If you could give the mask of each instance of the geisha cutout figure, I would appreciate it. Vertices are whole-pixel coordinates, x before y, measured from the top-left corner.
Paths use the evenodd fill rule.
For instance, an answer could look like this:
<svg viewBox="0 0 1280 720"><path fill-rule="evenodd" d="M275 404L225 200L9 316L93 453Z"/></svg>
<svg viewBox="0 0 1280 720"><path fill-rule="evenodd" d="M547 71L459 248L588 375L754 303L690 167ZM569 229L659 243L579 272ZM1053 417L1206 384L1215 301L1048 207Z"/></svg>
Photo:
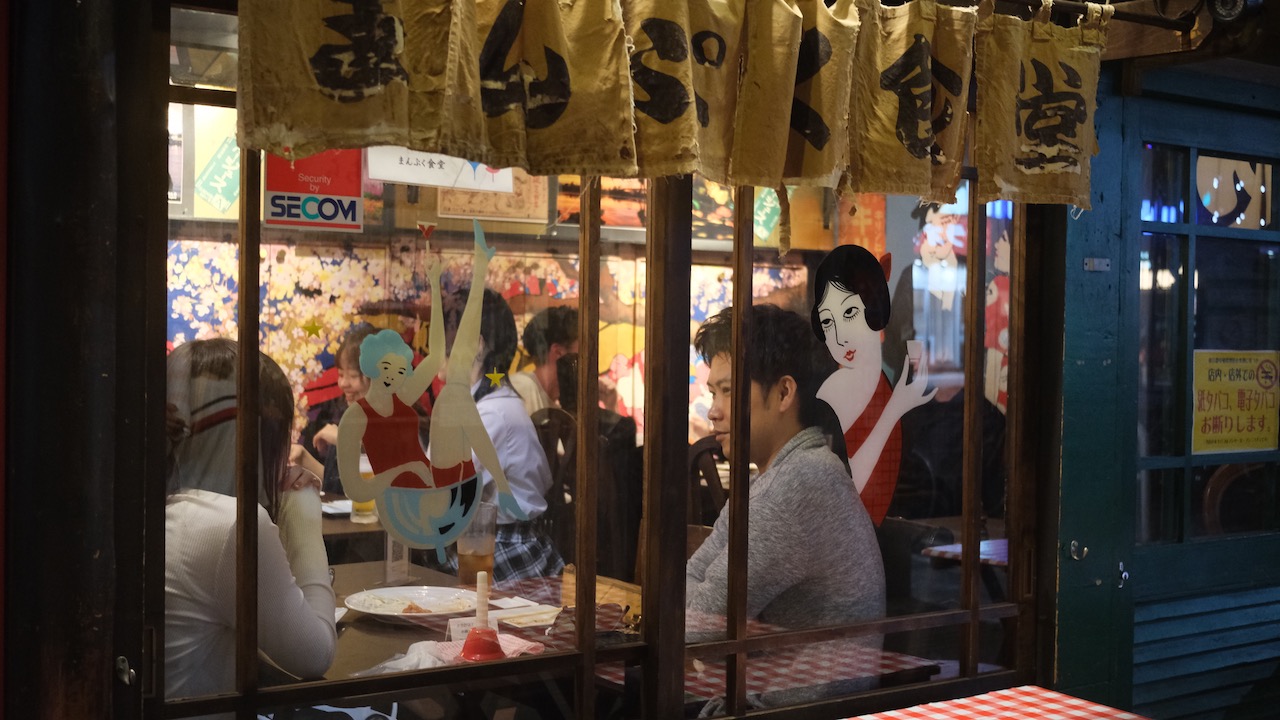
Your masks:
<svg viewBox="0 0 1280 720"><path fill-rule="evenodd" d="M480 487L472 459L473 450L485 467L492 468L500 507L521 520L527 519L513 497L469 389L469 372L479 348L481 299L489 261L493 254L477 221L472 284L445 371L445 384L433 406L430 431L431 459L423 451L417 435L417 415L411 406L433 381L445 359L445 343L440 260L428 252L428 274L431 285L431 315L428 353L416 369L411 366L413 353L397 332L386 329L363 340L360 351L360 370L372 380L367 395L346 410L338 427L338 466L345 494L355 501L375 500L383 527L404 544L419 548L436 548L438 558L444 559L444 546L456 540L470 522L480 499ZM372 478L362 477L359 469L362 444L373 472Z"/></svg>
<svg viewBox="0 0 1280 720"><path fill-rule="evenodd" d="M891 386L883 371L881 332L889 320L890 298L887 282L892 262L888 254L878 261L871 252L857 246L839 246L829 253L820 264L815 277L816 301L811 314L813 328L839 366L822 385L817 395L834 410L844 434L851 473L861 499L877 527L887 513L897 484L901 453L901 431L898 423L905 413L931 400L937 389L927 393L927 365L921 362L915 376L908 378L910 358L906 357L896 386Z"/></svg>

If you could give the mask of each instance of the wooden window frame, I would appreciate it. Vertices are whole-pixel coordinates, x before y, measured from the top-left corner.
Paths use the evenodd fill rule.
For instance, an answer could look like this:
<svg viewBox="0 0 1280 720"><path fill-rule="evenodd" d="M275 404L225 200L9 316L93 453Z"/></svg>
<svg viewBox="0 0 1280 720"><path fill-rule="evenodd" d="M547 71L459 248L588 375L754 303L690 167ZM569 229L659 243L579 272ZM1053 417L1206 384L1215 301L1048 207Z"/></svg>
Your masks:
<svg viewBox="0 0 1280 720"><path fill-rule="evenodd" d="M256 492L246 492L257 461L256 433L245 432L256 422L256 409L247 404L237 418L238 499L236 693L230 696L164 702L159 689L143 698L143 716L169 718L230 711L247 720L261 710L345 700L387 701L433 686L478 687L551 673L574 676L577 716L594 718L594 673L596 662L621 661L642 667L643 718L676 717L683 712L683 668L686 657L729 657L728 702L732 716L746 712L746 654L759 650L873 632L890 633L945 626L963 626L959 678L841 697L808 706L751 713L760 717L869 712L1006 687L1033 680L1035 651L1035 498L1031 475L1034 451L1027 427L1032 376L1024 361L1028 268L1025 208L1016 205L1013 224L1007 432L1007 533L1011 541L1009 602L979 604L978 556L981 462L982 343L970 341L965 349L964 447L979 450L965 453L963 473L962 585L960 610L898 616L852 625L747 637L745 604L746 522L731 523L730 556L731 568L728 640L686 645L684 635L684 568L687 494L683 454L659 451L687 443L687 406L663 391L683 381L688 350L687 327L692 257L690 176L658 178L650 182L650 218L647 236L646 441L645 448L642 642L597 649L593 631L597 531L590 475L597 460L587 429L596 427L598 345L582 342L578 389L583 420L579 425L577 532L577 652L522 658L489 665L445 667L387 677L302 683L283 687L261 687L257 676L256 599ZM260 243L260 153L246 150L242 156L238 343L258 347L258 263ZM970 339L983 337L985 287L985 212L971 194L967 284L965 327ZM979 622L999 619L1017 631L1014 668L978 673ZM597 267L600 261L599 178L584 178L579 246L582 268ZM163 682L163 567L147 566L146 609L157 689ZM732 263L735 277L752 277L751 188L733 188L737 208ZM164 91L169 102L235 107L235 92L171 86ZM733 460L729 503L735 518L747 518L747 465ZM240 353L237 382L240 397L256 396L258 353ZM732 423L736 446L746 448L749 393L734 393ZM580 315L581 338L596 337L599 303L583 302ZM583 272L579 298L599 298L599 273ZM150 478L147 485L149 507L163 507L164 478ZM751 283L734 283L734 306L750 307ZM744 312L734 314L733 344L740 347ZM235 12L234 3L196 3L200 9ZM734 352L734 377L746 377L744 354ZM163 388L163 369L149 378L152 387ZM163 262L149 262L148 274L163 273ZM150 162L158 167L164 162L158 149ZM161 527L149 512L151 533Z"/></svg>

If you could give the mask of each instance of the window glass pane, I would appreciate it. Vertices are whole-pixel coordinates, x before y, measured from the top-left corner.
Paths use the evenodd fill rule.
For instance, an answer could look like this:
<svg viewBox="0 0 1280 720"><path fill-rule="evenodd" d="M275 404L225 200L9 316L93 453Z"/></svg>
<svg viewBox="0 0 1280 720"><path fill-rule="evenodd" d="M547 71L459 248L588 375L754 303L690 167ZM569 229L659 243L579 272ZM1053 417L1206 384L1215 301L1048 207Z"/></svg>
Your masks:
<svg viewBox="0 0 1280 720"><path fill-rule="evenodd" d="M1280 530L1280 495L1279 489L1280 467L1275 463L1235 463L1195 468L1192 483L1192 535L1206 536Z"/></svg>
<svg viewBox="0 0 1280 720"><path fill-rule="evenodd" d="M265 684L315 678L341 679L430 667L448 655L448 620L473 615L473 580L461 576L453 528L471 520L466 508L501 499L500 467L513 499L499 505L492 569L492 611L523 616L499 621L504 637L544 654L576 649L575 414L580 271L576 224L555 221L556 179L509 174L510 193L381 182L360 174L360 153L354 153L356 186L343 192L297 191L264 206L296 225L262 229L260 346L276 365L291 401L271 410L284 425L283 446L292 462L313 472L324 491L305 512L289 513L295 502L260 527L260 551L284 570L261 580L262 647L283 672L263 672ZM632 641L640 596L634 578L642 479L639 448L643 437L643 228L607 227L602 247L599 348L602 405L597 492L601 520L596 615L601 645ZM171 112L171 225L169 255L169 345L179 348L197 339L235 337L239 170L234 111L175 105ZM361 367L361 340L386 330L399 346L416 372L433 353L448 354L459 373L450 386L447 368L411 400L389 405L406 423L376 427L382 369ZM233 635L224 622L202 656L183 659L221 682L217 687L172 687L167 697L231 690ZM418 460L429 447L431 487L413 465L397 469L376 446L407 429L407 447ZM354 407L366 418L350 476L340 461L338 430ZM391 469L389 492L366 509L348 491ZM554 434L535 422L525 401L541 400L569 420ZM620 184L605 211L631 203L630 216L644 217L643 190ZM493 451L447 420L468 413L477 413ZM419 543L430 533L443 552L392 543L388 527ZM482 217L492 257L476 253L471 217ZM218 576L219 609L234 616L234 586ZM170 644L191 643L201 628L172 626ZM193 549L189 538L170 535L167 548L175 558ZM488 265L476 284L474 317L465 310L481 255ZM475 360L454 355L458 336L472 338ZM286 173L308 174L303 183L328 182L328 175L285 165ZM313 226L336 218L358 226L329 232ZM333 642L333 616L339 616L336 649L319 646ZM306 197L339 195L329 206ZM293 603L293 613L280 613L280 598ZM297 497L290 474L283 497ZM268 188L282 182L267 169ZM446 449L466 445L456 459ZM183 461L185 473L203 469ZM187 611L170 601L171 614Z"/></svg>
<svg viewBox="0 0 1280 720"><path fill-rule="evenodd" d="M165 519L165 698L186 698L228 692L234 687L234 635L225 618L234 617L236 502L235 425L238 405L235 384L236 291L238 284L237 220L240 183L240 152L235 142L235 111L199 106L171 105L169 113L170 222L168 250L168 366L166 392L168 442ZM292 409L288 385L275 365L270 371L264 362L259 410L263 414L264 462L263 505L278 515L278 498L265 492L276 487L287 453ZM261 545L269 564L284 555L280 540L265 533ZM322 551L311 578L329 582ZM280 660L286 671L311 670L289 657ZM333 641L330 628L321 628L317 638L322 646ZM332 651L321 646L321 657ZM273 528L264 509L262 517Z"/></svg>
<svg viewBox="0 0 1280 720"><path fill-rule="evenodd" d="M1276 205L1272 177L1273 163L1254 160L1247 160L1199 154L1196 164L1197 209L1196 220L1197 224L1236 227L1244 229L1268 229L1273 227L1273 215Z"/></svg>
<svg viewBox="0 0 1280 720"><path fill-rule="evenodd" d="M1177 236L1144 234L1140 238L1138 367L1139 373L1138 415L1138 446L1140 456L1166 455L1178 452L1182 445L1183 432L1180 387L1182 383L1183 351L1180 339L1183 322L1181 279L1183 275L1183 239Z"/></svg>
<svg viewBox="0 0 1280 720"><path fill-rule="evenodd" d="M1280 248L1271 244L1214 238L1201 238L1198 243L1196 257L1195 320L1195 349L1280 350Z"/></svg>
<svg viewBox="0 0 1280 720"><path fill-rule="evenodd" d="M1186 205L1188 151L1184 148L1177 148L1147 143L1142 148L1142 196L1141 217L1143 221L1172 223L1183 222Z"/></svg>
<svg viewBox="0 0 1280 720"><path fill-rule="evenodd" d="M238 18L234 15L179 8L171 9L170 82L175 85L230 90L235 89L238 58Z"/></svg>
<svg viewBox="0 0 1280 720"><path fill-rule="evenodd" d="M196 105L170 104L168 115L168 215L173 222L171 240L196 241L212 239L235 244L239 211L240 152L236 140L236 114L234 109Z"/></svg>
<svg viewBox="0 0 1280 720"><path fill-rule="evenodd" d="M986 399L1003 413L1007 410L1009 333L1010 327L1011 292L1010 288L1012 224L1013 203L1006 201L996 201L986 204L987 230L986 244L987 276L986 307L984 329L984 391Z"/></svg>
<svg viewBox="0 0 1280 720"><path fill-rule="evenodd" d="M753 284L756 309L746 349L749 365L786 367L791 375L807 353L821 368L815 386L820 414L802 424L814 426L798 435L763 400L772 385L752 381L750 533L748 634L876 619L883 616L959 608L964 386L963 321L969 222L966 193L956 204L921 206L918 198L861 195L836 201L815 194L807 212L793 194L796 227L826 228L825 245L790 253L807 267L772 267L771 256L757 256ZM1004 417L1008 339L1011 206L993 204L988 266L990 331L985 362L994 378L989 399L984 398L984 546L992 557L982 602L1006 600L1005 561L993 562L1004 540ZM704 357L732 296L728 267L695 265L692 318L697 330L692 373L690 443L729 425L725 407L742 386L727 378L728 358L706 364ZM727 584L724 513L707 512L705 502L691 504L689 641L724 637L723 599L709 603L711 581ZM824 644L768 652L751 664L761 686L751 693L775 693L789 703L855 691L873 678L853 672L816 683L799 668L832 652ZM894 635L894 649L878 632L837 642L855 652L939 669L949 662L954 669L956 628ZM755 230L759 244L768 244L769 199L756 192ZM831 320L814 333L808 283L813 283L818 318ZM830 500L862 486L856 506L838 506ZM708 478L727 475L727 465L696 478L697 488L709 487ZM830 482L848 482L851 471L859 485L841 489ZM999 662L1000 642L995 642L990 661ZM842 464L827 467L832 448ZM783 682L788 672L801 680ZM701 526L706 539L691 532Z"/></svg>
<svg viewBox="0 0 1280 720"><path fill-rule="evenodd" d="M1135 541L1140 544L1175 542L1179 539L1182 503L1180 490L1183 469L1168 470L1142 470L1138 472L1137 485Z"/></svg>
<svg viewBox="0 0 1280 720"><path fill-rule="evenodd" d="M690 500L688 517L690 573L699 580L689 585L687 639L691 642L723 637L725 625L724 599L727 593L727 537L729 514L725 508L731 488L729 461L732 442L727 435L733 391L738 386L731 378L728 347L734 276L729 253L697 251L691 271L689 424ZM813 349L818 348L808 318L805 297L809 273L804 260L817 254L799 248L821 244L824 231L826 246L830 247L831 230L823 230L822 190L794 193L800 204L793 206L797 227L809 228L797 234L796 250L780 260L772 248L777 246L777 197L773 190L755 189L757 252L750 283L755 305L775 320L785 317L786 325ZM709 248L732 237L733 206L731 189L695 177L693 223L694 247ZM772 558L756 572L761 585L778 581L778 567ZM767 335L747 345L764 350L771 338ZM753 549L761 527L754 518L750 539ZM759 463L752 453L750 475L758 478ZM749 612L755 622L763 610L749 604ZM808 386L809 405L816 388Z"/></svg>

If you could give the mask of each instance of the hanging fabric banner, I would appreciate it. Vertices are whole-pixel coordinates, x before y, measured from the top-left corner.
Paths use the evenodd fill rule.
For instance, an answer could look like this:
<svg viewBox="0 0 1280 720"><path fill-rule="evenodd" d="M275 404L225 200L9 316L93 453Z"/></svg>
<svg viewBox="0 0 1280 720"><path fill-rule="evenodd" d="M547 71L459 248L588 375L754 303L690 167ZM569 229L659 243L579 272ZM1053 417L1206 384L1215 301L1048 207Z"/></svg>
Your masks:
<svg viewBox="0 0 1280 720"><path fill-rule="evenodd" d="M739 109L735 119L734 142L730 166L730 177L733 184L772 187L780 183L790 128L790 104L785 100L794 96L796 70L802 31L802 15L794 0L746 0L745 67L739 89Z"/></svg>
<svg viewBox="0 0 1280 720"><path fill-rule="evenodd" d="M865 192L917 195L928 202L953 203L964 159L976 31L978 79L984 89L972 163L978 167L977 199L1088 204L1089 162L1097 147L1092 124L1100 57L1112 8L1092 5L1076 28L1050 23L1048 1L1032 23L980 10L921 0L888 7L878 0L240 0L240 145L293 159L326 150L388 145L457 157L498 168L521 167L536 175L572 174L647 177L698 172L719 183L771 187L810 185Z"/></svg>
<svg viewBox="0 0 1280 720"><path fill-rule="evenodd" d="M904 5L887 7L878 0L857 0L862 23L857 45L849 127L850 157L844 187L855 192L879 192L921 195L928 191L931 180L929 150L932 145L931 114L932 79L929 42L936 19L934 0L912 0Z"/></svg>
<svg viewBox="0 0 1280 720"><path fill-rule="evenodd" d="M698 126L690 62L689 4L686 0L634 0L624 5L624 17L627 33L632 41L629 60L636 129L639 174L652 177L690 173L698 167Z"/></svg>
<svg viewBox="0 0 1280 720"><path fill-rule="evenodd" d="M688 6L695 110L698 127L699 172L716 183L729 184L729 161L734 142L734 128L738 98L745 4L742 0L690 0Z"/></svg>
<svg viewBox="0 0 1280 720"><path fill-rule="evenodd" d="M974 7L957 7L939 4L932 46L932 69L931 128L935 140L930 150L932 166L931 191L923 199L943 204L956 203L956 191L959 185L969 124L968 102L970 94L977 12Z"/></svg>
<svg viewBox="0 0 1280 720"><path fill-rule="evenodd" d="M473 4L468 0L416 0L407 16L401 1L348 2L245 2L240 9L239 107L240 141L245 146L293 158L333 148L356 148L382 144L400 145L482 160L488 158L478 111L479 84L465 59L475 57ZM433 53L406 53L405 37L412 36L420 46L438 48Z"/></svg>
<svg viewBox="0 0 1280 720"><path fill-rule="evenodd" d="M860 192L882 192L922 196L926 199L953 199L965 133L971 46L975 25L974 10L941 5L931 0L915 0L899 6L884 6L877 0L859 0L863 25L857 45L850 125L850 159L845 188Z"/></svg>
<svg viewBox="0 0 1280 720"><path fill-rule="evenodd" d="M860 24L854 0L838 0L829 9L823 0L799 0L798 5L803 17L803 26L795 79L795 88L790 110L790 126L781 183L772 181L770 188L781 184L835 187L848 160L848 133L841 129L848 127L850 87L852 83L853 60Z"/></svg>
<svg viewBox="0 0 1280 720"><path fill-rule="evenodd" d="M481 95L489 143L493 149L490 164L503 167L520 166L537 175L584 173L632 176L636 171L629 88L625 58L625 39L618 0L599 3L550 0L481 0L477 4L482 42L479 57Z"/></svg>
<svg viewBox="0 0 1280 720"><path fill-rule="evenodd" d="M539 124L529 131L529 170L532 175L585 174L633 178L638 170L629 64L627 57L627 39L619 0L539 0L529 3L530 8L541 6L541 19L536 25L549 35L558 8L560 29L573 83L561 115L548 125ZM529 83L530 108L540 108L544 102L544 94ZM551 51L539 49L529 61L542 55L549 65L552 59ZM525 24L526 47L533 36L530 24Z"/></svg>
<svg viewBox="0 0 1280 720"><path fill-rule="evenodd" d="M1045 0L1032 22L993 13L985 2L978 30L977 71L982 93L976 128L976 158L979 169L977 195L980 202L1002 199L1028 203L1063 203L1089 209L1090 161L1098 149L1093 122L1101 55L1113 7L1087 4L1086 15L1077 27L1063 28L1050 21L1051 0Z"/></svg>

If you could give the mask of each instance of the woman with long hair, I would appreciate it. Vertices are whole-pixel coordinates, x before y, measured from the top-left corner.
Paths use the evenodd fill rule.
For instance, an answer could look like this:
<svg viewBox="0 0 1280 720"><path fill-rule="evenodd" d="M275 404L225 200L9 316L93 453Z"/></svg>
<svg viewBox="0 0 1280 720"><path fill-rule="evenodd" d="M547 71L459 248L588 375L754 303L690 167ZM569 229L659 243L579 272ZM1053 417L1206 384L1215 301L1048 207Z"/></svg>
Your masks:
<svg viewBox="0 0 1280 720"><path fill-rule="evenodd" d="M228 692L234 690L236 606L236 417L243 401L236 396L236 343L225 339L186 342L171 353L167 363L167 428L169 436L165 534L165 693L170 699ZM298 677L319 678L330 667L335 651L334 598L321 531L319 480L302 468L287 466L294 410L292 389L277 363L260 353L258 413L260 458L257 476L258 560L258 634L260 651L278 667Z"/></svg>

